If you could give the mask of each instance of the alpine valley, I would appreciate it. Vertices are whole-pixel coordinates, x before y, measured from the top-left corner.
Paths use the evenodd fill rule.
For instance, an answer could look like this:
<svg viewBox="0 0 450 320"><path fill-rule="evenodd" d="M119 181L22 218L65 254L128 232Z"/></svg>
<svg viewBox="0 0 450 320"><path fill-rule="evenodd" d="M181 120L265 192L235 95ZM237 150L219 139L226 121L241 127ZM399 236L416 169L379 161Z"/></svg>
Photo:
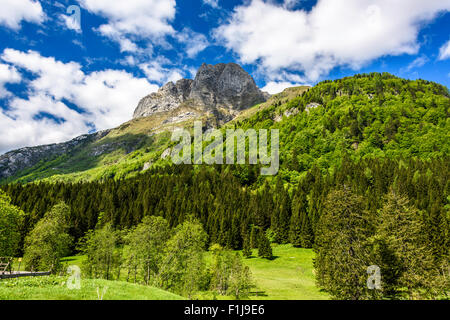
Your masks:
<svg viewBox="0 0 450 320"><path fill-rule="evenodd" d="M1 205L19 211L22 220L17 225L16 251L11 256L23 256L28 268L62 270L60 256L84 257L83 270L92 278L139 282L188 298L212 299L221 296L230 298L315 299L406 299L425 298L448 299L450 292L449 260L450 234L450 92L445 86L425 80L406 80L387 73L359 74L338 80L321 82L314 86L292 87L272 96L260 90L251 76L237 64L201 65L195 78L170 82L141 100L132 119L116 128L79 137L64 143L18 149L0 156ZM178 128L192 129L195 120L202 121L204 129L278 129L280 134L280 168L277 176L260 176L260 165L173 165L169 155L176 142L171 141L172 132ZM65 221L58 233L66 237L43 253L42 231L56 228L54 221ZM367 267L374 265L380 269L382 285L378 291L367 286ZM67 250L55 259L48 252L58 252L64 242Z"/></svg>

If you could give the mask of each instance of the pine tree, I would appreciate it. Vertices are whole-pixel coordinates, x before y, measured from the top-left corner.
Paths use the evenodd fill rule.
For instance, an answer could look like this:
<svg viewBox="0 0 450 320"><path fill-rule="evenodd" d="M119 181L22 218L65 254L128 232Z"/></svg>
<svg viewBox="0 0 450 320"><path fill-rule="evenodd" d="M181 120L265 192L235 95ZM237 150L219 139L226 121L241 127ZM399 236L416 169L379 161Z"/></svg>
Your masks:
<svg viewBox="0 0 450 320"><path fill-rule="evenodd" d="M304 248L312 248L313 243L314 241L314 237L312 228L310 220L305 210L301 210L301 229L300 233L301 245Z"/></svg>
<svg viewBox="0 0 450 320"><path fill-rule="evenodd" d="M276 186L274 196L275 194L274 204L275 202L275 208L272 214L271 224L271 228L275 234L275 242L283 244L289 242L289 228L291 216L290 209L290 200L288 192L284 188L282 179L278 178Z"/></svg>
<svg viewBox="0 0 450 320"><path fill-rule="evenodd" d="M432 205L428 220L428 229L427 233L429 237L434 258L435 262L439 264L445 259L449 259L449 247L450 243L449 236L449 227L447 219L439 203L437 201Z"/></svg>
<svg viewBox="0 0 450 320"><path fill-rule="evenodd" d="M252 225L251 228L250 243L250 247L253 249L257 249L259 246L259 237L258 239L259 232L259 228L256 226Z"/></svg>
<svg viewBox="0 0 450 320"><path fill-rule="evenodd" d="M269 259L269 260L273 258L272 248L271 247L270 242L265 233L261 230L259 233L258 252L258 256L262 258Z"/></svg>
<svg viewBox="0 0 450 320"><path fill-rule="evenodd" d="M368 298L369 294L366 283L367 279L367 267L371 265L370 252L367 248L367 242L371 234L370 221L368 213L364 211L364 202L363 198L352 193L349 187L343 186L343 188L331 192L327 197L322 215L319 220L317 228L315 247L316 257L314 264L316 271L318 284L337 299L349 299L358 300Z"/></svg>
<svg viewBox="0 0 450 320"><path fill-rule="evenodd" d="M293 203L293 211L291 219L290 226L289 238L291 243L296 247L311 248L314 240L313 232L310 220L307 214L307 203L306 194L304 190L303 186L299 185Z"/></svg>
<svg viewBox="0 0 450 320"><path fill-rule="evenodd" d="M391 190L383 207L380 211L380 224L377 229L377 238L381 240L384 245L383 252L390 252L390 264L380 266L382 269L382 273L396 274L387 285L396 288L396 295L402 295L405 287L406 289L406 294L412 299L416 297L422 297L423 294L433 294L433 289L436 285L435 280L438 275L437 270L434 266L432 253L426 233L426 226L421 216L421 212L411 205L406 197L397 194Z"/></svg>
<svg viewBox="0 0 450 320"><path fill-rule="evenodd" d="M250 241L248 236L245 236L243 242L243 255L246 259L247 258L251 257L252 253L252 250L250 245Z"/></svg>
<svg viewBox="0 0 450 320"><path fill-rule="evenodd" d="M293 208L293 213L291 217L290 230L290 243L295 247L300 247L302 246L301 235L301 228L302 224L300 216L298 207L297 206Z"/></svg>

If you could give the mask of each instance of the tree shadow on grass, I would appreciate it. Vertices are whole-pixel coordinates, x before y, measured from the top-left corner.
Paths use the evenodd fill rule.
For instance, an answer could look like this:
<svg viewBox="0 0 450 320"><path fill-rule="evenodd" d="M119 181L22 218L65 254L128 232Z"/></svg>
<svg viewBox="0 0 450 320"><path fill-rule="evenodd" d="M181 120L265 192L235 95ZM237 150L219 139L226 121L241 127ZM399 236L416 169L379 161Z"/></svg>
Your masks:
<svg viewBox="0 0 450 320"><path fill-rule="evenodd" d="M251 291L250 293L249 291L249 296L252 297L266 297L269 295L264 291Z"/></svg>
<svg viewBox="0 0 450 320"><path fill-rule="evenodd" d="M256 255L257 256L253 255L249 257L244 258L248 260L257 259L264 259L270 261L276 260L277 259L281 257L277 256L274 256L270 259L262 258Z"/></svg>

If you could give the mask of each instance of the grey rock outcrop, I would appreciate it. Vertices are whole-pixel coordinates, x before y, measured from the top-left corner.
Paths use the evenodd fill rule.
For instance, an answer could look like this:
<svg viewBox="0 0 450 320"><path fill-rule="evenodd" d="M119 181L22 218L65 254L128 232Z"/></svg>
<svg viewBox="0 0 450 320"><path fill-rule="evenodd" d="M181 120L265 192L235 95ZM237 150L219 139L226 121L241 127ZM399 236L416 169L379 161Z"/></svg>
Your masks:
<svg viewBox="0 0 450 320"><path fill-rule="evenodd" d="M133 118L149 116L157 112L161 112L168 111L175 109L180 106L181 103L187 100L191 91L193 80L185 79L181 79L174 84L173 82L169 82L158 90L158 92L149 95L140 100L138 106L134 112Z"/></svg>
<svg viewBox="0 0 450 320"><path fill-rule="evenodd" d="M175 83L170 82L165 85L157 92L143 98L140 102L134 113L134 118L149 116L155 113L173 110L179 107L184 103L188 103L191 106L199 107L206 111L215 113L220 108L227 110L232 114L236 111L242 110L267 100L270 95L261 91L256 85L254 80L244 69L235 63L222 64L212 65L202 64L198 71L194 80L184 79L180 80Z"/></svg>
<svg viewBox="0 0 450 320"><path fill-rule="evenodd" d="M96 133L83 135L67 142L33 147L27 147L8 152L0 156L0 180L12 176L18 172L27 168L29 168L37 164L43 160L50 160L72 151L78 147L80 147L98 140L108 134L109 130L105 130Z"/></svg>
<svg viewBox="0 0 450 320"><path fill-rule="evenodd" d="M175 83L170 82L165 85L157 92L143 98L134 112L134 118L146 117L157 113L168 112L168 115L162 114L161 125L170 125L201 117L208 113L221 123L229 121L242 110L267 100L270 95L261 91L256 85L252 77L236 63L211 65L203 64L198 71L194 80L188 79L181 79ZM67 142L63 143L23 148L0 155L0 181L4 180L37 165L42 161L51 161L63 155L73 155L82 150L89 157L97 157L121 148L127 152L134 151L144 137L137 136L126 140L99 141L111 131L107 130L98 133L84 135ZM215 121L208 118L205 125L212 127ZM170 151L165 150L164 157Z"/></svg>

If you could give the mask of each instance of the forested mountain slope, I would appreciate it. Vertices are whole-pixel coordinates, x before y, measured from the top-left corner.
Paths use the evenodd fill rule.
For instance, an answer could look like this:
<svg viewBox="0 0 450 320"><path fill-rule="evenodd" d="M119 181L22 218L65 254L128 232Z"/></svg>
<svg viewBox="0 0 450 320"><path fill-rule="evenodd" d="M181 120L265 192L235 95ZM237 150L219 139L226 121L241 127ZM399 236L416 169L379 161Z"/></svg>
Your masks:
<svg viewBox="0 0 450 320"><path fill-rule="evenodd" d="M267 102L244 111L225 127L249 129L274 128L280 129L280 148L281 174L286 181L297 182L300 173L316 165L323 169L331 168L339 163L345 153L355 160L374 157L380 158L417 157L423 159L441 157L449 154L450 129L449 116L450 99L448 89L438 84L422 80L410 81L398 78L388 74L370 74L323 82L312 88L303 87L288 89L283 93L273 97ZM113 130L99 141L80 149L74 154L65 154L49 162L42 162L3 181L32 181L47 178L51 181L81 181L134 176L153 165L167 165L169 160L160 158L170 145L170 132L175 127L192 126L193 119L174 125L160 125L167 116L162 113L150 117L135 119ZM202 120L205 127L215 127L214 120L205 116ZM254 169L249 166L246 171Z"/></svg>
<svg viewBox="0 0 450 320"><path fill-rule="evenodd" d="M138 225L147 216L163 217L171 228L192 220L198 221L208 236L207 245L218 244L230 249L255 248L266 242L290 243L297 247L314 248L317 254L315 265L319 286L338 298L351 299L448 295L449 287L447 271L450 261L450 196L450 97L447 87L423 80L409 81L386 74L370 74L323 82L312 88L296 88L272 97L265 103L247 110L222 128L263 129L280 129L280 170L277 176L260 176L259 165L173 165L168 158L160 157L175 144L170 141L170 132L162 133L152 139L159 139L109 163L99 162L88 169L56 175L49 174L49 164L32 169L23 178L23 182L48 177L38 183L2 185L6 201L18 206L25 212L24 223L20 229L21 248L26 236L52 207L63 200L70 208L69 232L76 240L81 239L100 222L108 223L121 232ZM380 266L387 288L382 292L368 291L366 267L374 264ZM145 132L149 118L136 119L110 132L121 140L132 132Z"/></svg>

